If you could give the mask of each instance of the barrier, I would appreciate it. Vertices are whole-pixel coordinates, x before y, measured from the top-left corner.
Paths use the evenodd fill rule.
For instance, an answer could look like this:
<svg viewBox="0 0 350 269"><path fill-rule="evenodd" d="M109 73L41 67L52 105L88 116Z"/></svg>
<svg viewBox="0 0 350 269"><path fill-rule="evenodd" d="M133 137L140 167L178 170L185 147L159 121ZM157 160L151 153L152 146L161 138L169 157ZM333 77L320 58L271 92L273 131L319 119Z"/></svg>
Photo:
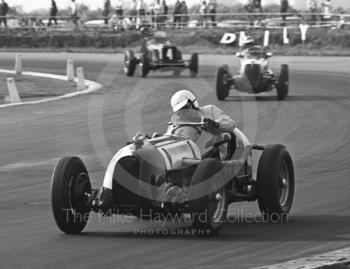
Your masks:
<svg viewBox="0 0 350 269"><path fill-rule="evenodd" d="M22 57L21 55L16 55L15 66L15 74L22 74L23 70Z"/></svg>
<svg viewBox="0 0 350 269"><path fill-rule="evenodd" d="M85 90L86 86L85 81L83 68L82 67L78 67L77 70L77 91L80 91Z"/></svg>
<svg viewBox="0 0 350 269"><path fill-rule="evenodd" d="M74 81L75 76L74 71L74 64L73 60L69 59L68 61L67 59L67 81Z"/></svg>
<svg viewBox="0 0 350 269"><path fill-rule="evenodd" d="M18 92L15 82L13 78L9 78L7 79L7 83L9 94L9 102L13 104L14 103L21 103L21 99Z"/></svg>

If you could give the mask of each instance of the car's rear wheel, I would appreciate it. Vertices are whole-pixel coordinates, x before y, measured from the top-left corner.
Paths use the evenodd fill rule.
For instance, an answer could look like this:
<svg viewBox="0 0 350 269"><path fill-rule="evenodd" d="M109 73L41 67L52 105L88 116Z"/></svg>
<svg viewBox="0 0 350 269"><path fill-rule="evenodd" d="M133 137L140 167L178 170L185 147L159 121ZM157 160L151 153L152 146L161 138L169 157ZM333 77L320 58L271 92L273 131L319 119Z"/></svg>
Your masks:
<svg viewBox="0 0 350 269"><path fill-rule="evenodd" d="M203 160L198 166L195 172L190 186L189 205L189 210L191 214L192 225L201 235L212 235L218 232L226 220L229 199L226 185L222 178L218 172L223 168L222 163L216 159L208 159Z"/></svg>
<svg viewBox="0 0 350 269"><path fill-rule="evenodd" d="M280 145L270 145L265 148L262 154L259 161L257 173L257 192L259 208L266 219L271 222L285 222L292 206L294 195L295 180L294 175L294 168L291 156L284 146Z"/></svg>
<svg viewBox="0 0 350 269"><path fill-rule="evenodd" d="M289 69L288 65L284 64L282 64L280 74L276 85L277 93L277 99L279 100L283 100L288 96L289 90Z"/></svg>
<svg viewBox="0 0 350 269"><path fill-rule="evenodd" d="M76 157L68 157L60 160L55 168L52 179L52 185L51 202L53 214L58 227L62 231L69 234L76 234L81 232L85 227L89 218L90 211L91 209L88 203L88 198L92 191L88 173L84 164L80 158Z"/></svg>
<svg viewBox="0 0 350 269"><path fill-rule="evenodd" d="M144 52L142 56L141 62L142 64L142 77L145 77L149 74L150 70L150 64L148 54L148 52Z"/></svg>
<svg viewBox="0 0 350 269"><path fill-rule="evenodd" d="M218 68L216 76L216 92L218 100L223 101L228 96L230 87L229 78L229 74L226 66L222 66Z"/></svg>
<svg viewBox="0 0 350 269"><path fill-rule="evenodd" d="M128 76L133 76L135 72L137 64L137 60L133 51L131 50L127 50L129 51L125 51L124 60L124 73Z"/></svg>
<svg viewBox="0 0 350 269"><path fill-rule="evenodd" d="M189 71L190 69L190 74L192 77L196 77L198 73L199 67L199 60L198 53L193 53L190 60Z"/></svg>

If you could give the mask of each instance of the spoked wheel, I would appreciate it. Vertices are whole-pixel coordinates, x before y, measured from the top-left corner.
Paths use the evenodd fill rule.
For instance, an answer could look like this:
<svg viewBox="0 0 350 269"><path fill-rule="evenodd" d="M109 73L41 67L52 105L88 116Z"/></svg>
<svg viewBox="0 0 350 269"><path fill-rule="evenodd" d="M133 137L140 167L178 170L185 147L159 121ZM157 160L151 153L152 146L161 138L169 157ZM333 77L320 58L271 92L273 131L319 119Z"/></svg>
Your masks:
<svg viewBox="0 0 350 269"><path fill-rule="evenodd" d="M276 85L277 93L277 99L279 100L283 100L288 96L289 90L289 69L288 65L284 64L282 65L281 66L281 71Z"/></svg>
<svg viewBox="0 0 350 269"><path fill-rule="evenodd" d="M126 50L124 57L124 73L128 76L133 76L135 72L137 64L137 60L135 56L133 51L131 50L127 51Z"/></svg>
<svg viewBox="0 0 350 269"><path fill-rule="evenodd" d="M216 76L216 92L218 100L223 101L228 96L230 87L231 86L229 82L229 75L226 66L222 66L218 68Z"/></svg>
<svg viewBox="0 0 350 269"><path fill-rule="evenodd" d="M218 173L222 168L222 163L216 159L204 159L197 168L193 177L190 188L190 193L189 210L191 214L192 224L195 229L203 235L212 235L218 232L226 220L228 204L228 197L227 188L225 183Z"/></svg>
<svg viewBox="0 0 350 269"><path fill-rule="evenodd" d="M81 232L85 227L89 218L91 208L89 204L88 205L89 196L92 192L91 185L86 167L80 159L76 157L68 157L60 160L56 166L53 174L52 183L51 203L54 217L58 227L62 231L69 234L76 234Z"/></svg>
<svg viewBox="0 0 350 269"><path fill-rule="evenodd" d="M150 70L150 64L148 56L148 52L144 52L146 53L143 53L141 61L142 65L142 77L146 77L148 74Z"/></svg>
<svg viewBox="0 0 350 269"><path fill-rule="evenodd" d="M292 159L285 147L281 145L269 145L263 152L260 158L257 173L257 190L259 207L264 217L271 222L285 222L291 209L294 197L294 187L295 185L294 170Z"/></svg>
<svg viewBox="0 0 350 269"><path fill-rule="evenodd" d="M198 53L193 53L191 57L190 62L189 68L190 70L190 74L192 77L196 77L198 73L199 67L199 60Z"/></svg>

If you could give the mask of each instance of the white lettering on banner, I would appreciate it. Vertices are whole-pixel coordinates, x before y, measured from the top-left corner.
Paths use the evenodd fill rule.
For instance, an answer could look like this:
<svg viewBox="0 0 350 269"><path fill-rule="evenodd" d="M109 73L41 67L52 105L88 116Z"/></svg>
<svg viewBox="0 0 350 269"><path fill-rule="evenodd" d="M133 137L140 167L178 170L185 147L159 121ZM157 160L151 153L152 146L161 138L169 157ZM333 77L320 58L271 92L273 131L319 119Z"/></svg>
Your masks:
<svg viewBox="0 0 350 269"><path fill-rule="evenodd" d="M285 44L289 44L289 42L287 28L283 28L283 43Z"/></svg>
<svg viewBox="0 0 350 269"><path fill-rule="evenodd" d="M269 45L269 38L270 32L269 31L265 31L264 38L264 47L268 47Z"/></svg>
<svg viewBox="0 0 350 269"><path fill-rule="evenodd" d="M304 42L306 39L306 34L309 27L309 25L304 24L300 24L299 27L301 31L301 40Z"/></svg>
<svg viewBox="0 0 350 269"><path fill-rule="evenodd" d="M240 32L239 42L239 46L242 47L244 44L246 37L245 32L243 31Z"/></svg>
<svg viewBox="0 0 350 269"><path fill-rule="evenodd" d="M230 33L225 33L220 42L222 44L231 44L236 41L236 34Z"/></svg>

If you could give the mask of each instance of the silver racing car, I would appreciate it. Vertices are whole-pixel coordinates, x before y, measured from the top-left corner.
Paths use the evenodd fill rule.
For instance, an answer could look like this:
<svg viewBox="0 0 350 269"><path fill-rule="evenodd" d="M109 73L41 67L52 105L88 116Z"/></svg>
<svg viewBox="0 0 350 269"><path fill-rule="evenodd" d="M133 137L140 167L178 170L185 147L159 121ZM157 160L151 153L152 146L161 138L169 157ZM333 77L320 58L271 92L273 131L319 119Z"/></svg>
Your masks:
<svg viewBox="0 0 350 269"><path fill-rule="evenodd" d="M268 63L269 58L272 57L272 53L267 51L261 46L254 46L244 51L237 53L236 56L240 58L240 69L237 75L233 75L229 70L228 66L224 65L218 68L216 76L216 92L218 100L224 100L228 97L230 89L236 89L237 91L255 94L272 91L274 89L276 89L278 100L283 100L288 96L289 90L289 69L288 65L284 64L281 65L280 72L278 76L275 75L273 71L269 68Z"/></svg>
<svg viewBox="0 0 350 269"><path fill-rule="evenodd" d="M139 217L172 214L190 217L194 229L208 234L216 234L227 218L228 207L230 203L250 201L257 201L263 216L267 221L281 221L285 220L292 206L294 194L294 171L292 159L284 145L262 145L250 144L246 136L238 128L232 133L223 133L206 124L200 111L194 110L181 110L173 115L167 134L161 136L154 134L151 138L140 135L135 136L133 140L115 154L108 165L102 185L99 189L92 189L88 171L80 157L67 157L60 160L54 170L52 180L52 209L55 220L60 230L69 234L79 233L85 228L91 211L107 215L116 214L132 214ZM252 151L262 151L257 168L257 177L253 177Z"/></svg>

